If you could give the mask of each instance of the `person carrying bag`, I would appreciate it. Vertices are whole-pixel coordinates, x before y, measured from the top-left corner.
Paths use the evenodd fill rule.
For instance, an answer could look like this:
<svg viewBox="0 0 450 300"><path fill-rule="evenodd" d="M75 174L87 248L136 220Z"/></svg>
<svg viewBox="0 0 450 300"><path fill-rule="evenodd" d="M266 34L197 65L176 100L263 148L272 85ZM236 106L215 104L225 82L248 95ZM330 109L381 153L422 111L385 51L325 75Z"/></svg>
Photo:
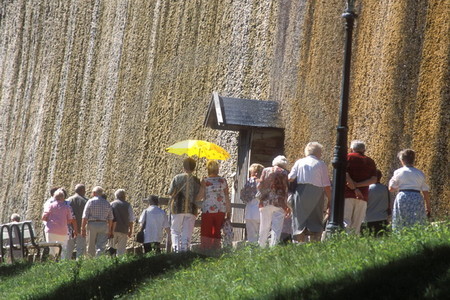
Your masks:
<svg viewBox="0 0 450 300"><path fill-rule="evenodd" d="M153 195L149 198L144 200L144 201L149 203L149 207L141 214L139 221L142 225L141 224L141 229L136 236L136 242L142 243L144 248L144 253L152 251L159 253L161 252L160 245L162 241L163 237L163 229L165 229L167 236L167 240L170 241L170 228L167 215L165 211L158 207L158 197Z"/></svg>
<svg viewBox="0 0 450 300"><path fill-rule="evenodd" d="M143 244L145 236L144 231L146 224L147 215L147 211L145 209L144 214L144 221L141 226L140 230L137 232L136 237L136 242Z"/></svg>

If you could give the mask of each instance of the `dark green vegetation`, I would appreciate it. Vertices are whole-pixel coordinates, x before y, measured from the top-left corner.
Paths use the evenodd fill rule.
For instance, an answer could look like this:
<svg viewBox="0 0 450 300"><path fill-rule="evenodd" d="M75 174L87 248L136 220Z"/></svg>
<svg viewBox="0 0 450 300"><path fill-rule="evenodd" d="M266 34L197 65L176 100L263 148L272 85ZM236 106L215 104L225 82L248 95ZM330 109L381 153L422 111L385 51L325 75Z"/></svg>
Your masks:
<svg viewBox="0 0 450 300"><path fill-rule="evenodd" d="M0 265L0 294L2 298L17 299L21 298L36 299L108 299L121 297L130 299L332 299L446 299L450 292L450 228L449 223L406 231L401 234L377 239L370 237L357 238L341 234L323 243L282 246L271 249L248 247L214 258L191 253L136 257L131 256L114 259L107 257L87 260L56 263Z"/></svg>

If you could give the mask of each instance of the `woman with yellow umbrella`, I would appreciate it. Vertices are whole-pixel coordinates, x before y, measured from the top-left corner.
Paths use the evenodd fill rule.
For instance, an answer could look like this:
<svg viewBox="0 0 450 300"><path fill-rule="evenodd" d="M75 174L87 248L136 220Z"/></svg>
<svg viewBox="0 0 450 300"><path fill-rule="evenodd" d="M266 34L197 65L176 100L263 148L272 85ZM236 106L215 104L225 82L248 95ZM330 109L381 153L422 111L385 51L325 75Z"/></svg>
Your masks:
<svg viewBox="0 0 450 300"><path fill-rule="evenodd" d="M195 190L196 198L205 200L202 206L202 227L201 229L202 243L203 248L216 248L220 247L220 230L225 219L225 212L230 219L231 211L231 206L227 182L224 178L218 176L219 167L217 161L210 161L207 166L208 168L208 177L203 180L198 194ZM209 142L198 140L186 140L177 143L167 148L166 151L180 155L186 154L190 156L204 157L208 159L213 159L224 160L230 157L229 153L224 149L217 145ZM190 239L195 221L192 216L196 215L193 208L191 212L186 212L188 215L182 217L189 221L184 227L189 229L189 235L186 229L186 237L182 237L184 230L179 228L184 226L177 226L177 219L181 219L175 207L171 207L172 218L171 225L173 247L177 247L182 251L187 250L186 242L190 243ZM173 180L169 193L173 199L177 199L176 188L171 187L175 184ZM191 181L196 182L197 178L191 174L195 167L195 162L192 158L186 158L194 163L194 168L188 172L185 167L187 176L196 178ZM190 199L192 208L195 206L194 202ZM179 185L183 188L181 180ZM174 179L175 180L177 176L181 178L179 173ZM196 184L192 184L196 188Z"/></svg>

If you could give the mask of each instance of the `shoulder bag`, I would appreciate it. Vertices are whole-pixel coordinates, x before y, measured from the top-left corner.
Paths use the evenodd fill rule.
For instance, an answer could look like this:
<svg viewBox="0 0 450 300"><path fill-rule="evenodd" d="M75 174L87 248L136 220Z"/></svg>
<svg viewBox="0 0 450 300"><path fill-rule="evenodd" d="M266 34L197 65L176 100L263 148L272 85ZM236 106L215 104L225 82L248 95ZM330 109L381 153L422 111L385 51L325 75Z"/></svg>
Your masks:
<svg viewBox="0 0 450 300"><path fill-rule="evenodd" d="M144 231L146 224L146 218L147 210L145 210L144 217L144 221L139 232L137 232L136 237L136 242L144 244Z"/></svg>

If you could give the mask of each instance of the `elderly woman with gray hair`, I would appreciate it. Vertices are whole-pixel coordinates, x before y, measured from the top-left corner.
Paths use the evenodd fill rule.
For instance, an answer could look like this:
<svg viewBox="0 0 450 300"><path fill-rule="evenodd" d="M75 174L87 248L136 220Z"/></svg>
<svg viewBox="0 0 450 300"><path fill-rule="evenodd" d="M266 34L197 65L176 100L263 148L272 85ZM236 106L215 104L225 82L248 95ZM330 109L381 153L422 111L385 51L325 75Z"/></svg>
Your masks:
<svg viewBox="0 0 450 300"><path fill-rule="evenodd" d="M67 242L69 238L68 224L72 224L74 231L74 235L75 237L78 233L76 220L73 214L72 209L65 201L65 194L64 190L60 188L53 193L54 201L45 207L44 212L42 216L42 220L45 221L45 234L47 242L60 242L62 247L61 258L64 259L71 259L66 254ZM50 247L50 252L53 256L57 255L55 247Z"/></svg>
<svg viewBox="0 0 450 300"><path fill-rule="evenodd" d="M259 238L258 242L261 247L266 247L268 237L270 230L272 230L270 246L274 246L279 242L282 230L285 215L290 211L287 205L288 189L288 172L286 171L287 161L284 156L277 156L273 161L272 166L264 169L259 180L257 187L258 192L256 197L259 199L260 215L260 223Z"/></svg>
<svg viewBox="0 0 450 300"><path fill-rule="evenodd" d="M411 149L406 149L398 152L398 157L403 167L394 171L393 177L389 180L389 192L399 191L394 202L392 221L393 230L399 230L405 227L410 227L416 224L424 224L427 216L430 216L431 208L429 194L429 187L426 182L424 173L420 170L414 167L415 157L415 152Z"/></svg>
<svg viewBox="0 0 450 300"><path fill-rule="evenodd" d="M324 213L327 206L324 195L331 200L331 194L330 181L326 164L321 159L323 146L316 142L311 142L306 145L304 152L306 157L297 160L288 177L291 182L296 181L297 185L292 204L293 216L293 235L295 240L299 242L306 242L306 233L309 233L310 240L315 241L319 241L323 230Z"/></svg>

